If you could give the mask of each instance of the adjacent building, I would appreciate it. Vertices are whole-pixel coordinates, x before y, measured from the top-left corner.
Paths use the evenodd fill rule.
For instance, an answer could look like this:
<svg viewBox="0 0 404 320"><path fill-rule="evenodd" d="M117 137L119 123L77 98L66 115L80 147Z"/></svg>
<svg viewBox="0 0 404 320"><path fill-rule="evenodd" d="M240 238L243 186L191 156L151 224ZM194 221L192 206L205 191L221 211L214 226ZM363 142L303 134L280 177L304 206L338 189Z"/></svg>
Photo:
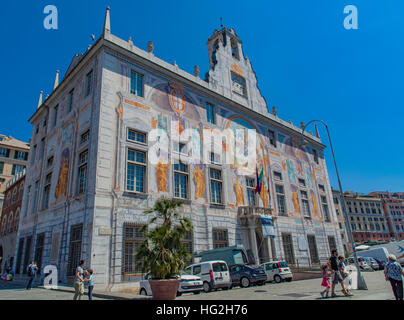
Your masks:
<svg viewBox="0 0 404 320"><path fill-rule="evenodd" d="M382 203L385 215L389 229L391 239L395 241L399 241L404 239L404 192L391 193L387 191L374 191L369 194L380 199Z"/></svg>
<svg viewBox="0 0 404 320"><path fill-rule="evenodd" d="M338 222L338 228L341 235L341 237L343 245L345 255L349 255L352 251L352 246L349 238L348 231L346 227L346 221L341 202L340 192L335 190L332 190L334 206L336 211L336 214Z"/></svg>
<svg viewBox="0 0 404 320"><path fill-rule="evenodd" d="M95 269L96 287L114 290L140 278L133 255L143 238L140 227L149 224L150 216L143 214L161 195L185 200L182 214L191 219L194 229L184 241L190 253L230 245L243 244L254 257L257 263L274 259L285 259L291 266L317 267L328 259L332 248L343 249L323 152L325 148L317 134L305 133L303 142L300 128L279 118L274 107L269 114L269 106L257 87L257 80L249 59L245 57L241 41L232 28L216 30L208 40L209 70L204 79L200 79L198 66L191 75L174 64L163 61L155 56L152 41L145 51L111 33L108 8L102 36L84 54L75 56L60 84L57 73L52 94L43 102L41 97L36 111L30 119L33 129L18 239L16 269L24 271L29 259L35 257L40 265L53 264L58 267L60 280L70 282L80 259L85 259L88 267ZM273 217L274 231L272 237L264 237L260 216ZM256 161L253 167L245 157L251 149ZM234 146L242 141L245 147L234 153ZM258 180L260 184L259 192L255 193Z"/></svg>
<svg viewBox="0 0 404 320"><path fill-rule="evenodd" d="M29 144L18 140L10 136L7 136L0 134L0 213L4 200L4 193L8 182L17 174L21 172L26 168L29 150Z"/></svg>
<svg viewBox="0 0 404 320"><path fill-rule="evenodd" d="M17 236L17 233L19 225L22 200L23 196L25 176L25 169L18 173L7 183L5 193L5 200L0 218L0 270L4 270L6 267L10 267L14 265L15 257L15 252Z"/></svg>

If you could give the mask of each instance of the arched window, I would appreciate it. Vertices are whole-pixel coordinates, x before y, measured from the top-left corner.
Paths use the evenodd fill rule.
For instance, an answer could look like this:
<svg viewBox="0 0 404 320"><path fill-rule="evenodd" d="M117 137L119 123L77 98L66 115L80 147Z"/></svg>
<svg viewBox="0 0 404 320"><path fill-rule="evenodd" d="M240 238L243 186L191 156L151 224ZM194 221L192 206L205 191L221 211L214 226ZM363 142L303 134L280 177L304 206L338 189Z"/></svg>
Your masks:
<svg viewBox="0 0 404 320"><path fill-rule="evenodd" d="M19 198L17 199L22 200L23 196L24 186L24 184L21 184L19 190Z"/></svg>
<svg viewBox="0 0 404 320"><path fill-rule="evenodd" d="M9 192L6 199L5 207L11 206L10 205L11 197L11 195Z"/></svg>
<svg viewBox="0 0 404 320"><path fill-rule="evenodd" d="M20 213L20 209L19 207L15 215L14 222L14 232L17 232L18 230L19 225Z"/></svg>
<svg viewBox="0 0 404 320"><path fill-rule="evenodd" d="M12 203L13 205L16 201L17 195L17 188L14 188L12 195Z"/></svg>
<svg viewBox="0 0 404 320"><path fill-rule="evenodd" d="M13 232L13 212L11 212L8 219L8 226L7 233L9 234Z"/></svg>
<svg viewBox="0 0 404 320"><path fill-rule="evenodd" d="M6 215L3 219L3 221L1 227L1 234L3 237L6 233L7 223L7 218Z"/></svg>

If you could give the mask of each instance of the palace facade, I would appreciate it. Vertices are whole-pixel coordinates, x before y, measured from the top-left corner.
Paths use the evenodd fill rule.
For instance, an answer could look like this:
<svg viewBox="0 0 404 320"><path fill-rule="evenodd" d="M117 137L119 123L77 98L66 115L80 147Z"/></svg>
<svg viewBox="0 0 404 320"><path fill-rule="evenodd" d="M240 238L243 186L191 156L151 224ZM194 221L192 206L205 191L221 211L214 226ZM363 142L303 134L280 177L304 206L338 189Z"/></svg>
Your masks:
<svg viewBox="0 0 404 320"><path fill-rule="evenodd" d="M251 63L244 55L242 44L233 29L216 30L208 40L209 70L204 79L199 78L199 68L195 66L194 75L181 70L176 63L170 64L156 57L151 41L145 51L111 33L109 9L107 9L103 34L84 54L75 56L62 81L56 76L53 93L43 101L41 96L36 113L29 119L34 128L32 137L18 237L16 253L21 252L20 264L39 256L41 266L52 264L57 265L60 280L70 282L80 259L85 259L87 266L95 270L96 287L114 291L139 279L133 255L143 236L138 229L143 225L149 225L150 216L143 213L161 196L180 198L186 202L181 213L191 219L194 229L184 241L191 253L228 245L243 244L258 262L281 259L294 266L313 267L326 262L333 247L343 252L324 155L324 146L317 134L304 133L304 145L300 128L279 118L274 107L269 114L267 103L260 93ZM243 155L231 153L233 140L251 143L242 132L256 131L255 166L241 167L239 161ZM273 217L274 237L263 237L261 216ZM256 195L257 173L261 175L261 191ZM235 132L234 139L226 139L222 132ZM206 147L209 139L215 147L211 149ZM198 163L197 158L208 159Z"/></svg>

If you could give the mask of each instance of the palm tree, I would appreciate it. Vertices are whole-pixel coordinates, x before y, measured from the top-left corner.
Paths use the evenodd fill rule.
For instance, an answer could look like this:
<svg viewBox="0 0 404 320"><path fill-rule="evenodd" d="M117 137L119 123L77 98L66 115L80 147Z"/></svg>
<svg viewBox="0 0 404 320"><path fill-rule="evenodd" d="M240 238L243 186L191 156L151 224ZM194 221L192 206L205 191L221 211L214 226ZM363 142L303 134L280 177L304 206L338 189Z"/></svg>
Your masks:
<svg viewBox="0 0 404 320"><path fill-rule="evenodd" d="M176 278L185 267L185 262L191 257L182 242L186 234L192 230L192 222L187 218L180 216L177 211L184 203L180 200L162 197L156 201L153 207L144 211L145 214L156 214L150 221L151 224L160 220L164 221L161 225L150 231L146 231L147 225L141 228L140 232L146 232L145 239L139 247L135 255L137 267L140 267L143 273L150 272L152 279L171 279Z"/></svg>

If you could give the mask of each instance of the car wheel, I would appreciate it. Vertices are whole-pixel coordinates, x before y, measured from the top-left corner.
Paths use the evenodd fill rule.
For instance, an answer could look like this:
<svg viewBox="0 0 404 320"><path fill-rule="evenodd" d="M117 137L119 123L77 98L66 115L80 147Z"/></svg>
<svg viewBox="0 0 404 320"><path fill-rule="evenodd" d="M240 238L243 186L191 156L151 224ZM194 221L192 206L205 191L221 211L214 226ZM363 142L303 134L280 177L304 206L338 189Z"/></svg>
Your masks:
<svg viewBox="0 0 404 320"><path fill-rule="evenodd" d="M209 283L208 282L204 282L203 285L203 289L205 292L209 292L211 291L211 287Z"/></svg>
<svg viewBox="0 0 404 320"><path fill-rule="evenodd" d="M176 296L179 297L183 294L181 292L177 292Z"/></svg>
<svg viewBox="0 0 404 320"><path fill-rule="evenodd" d="M277 283L279 283L283 280L282 279L279 275L276 275L274 277L274 281Z"/></svg>
<svg viewBox="0 0 404 320"><path fill-rule="evenodd" d="M223 287L222 290L228 290L230 288L228 287Z"/></svg>
<svg viewBox="0 0 404 320"><path fill-rule="evenodd" d="M234 287L232 285L227 288L230 290Z"/></svg>
<svg viewBox="0 0 404 320"><path fill-rule="evenodd" d="M143 288L141 289L139 294L143 296L147 296L147 293L145 289Z"/></svg>
<svg viewBox="0 0 404 320"><path fill-rule="evenodd" d="M250 281L247 277L243 277L240 282L241 287L246 288L244 287L249 287L250 285Z"/></svg>
<svg viewBox="0 0 404 320"><path fill-rule="evenodd" d="M201 291L196 291L192 293L196 294L194 295L199 294L201 293Z"/></svg>

